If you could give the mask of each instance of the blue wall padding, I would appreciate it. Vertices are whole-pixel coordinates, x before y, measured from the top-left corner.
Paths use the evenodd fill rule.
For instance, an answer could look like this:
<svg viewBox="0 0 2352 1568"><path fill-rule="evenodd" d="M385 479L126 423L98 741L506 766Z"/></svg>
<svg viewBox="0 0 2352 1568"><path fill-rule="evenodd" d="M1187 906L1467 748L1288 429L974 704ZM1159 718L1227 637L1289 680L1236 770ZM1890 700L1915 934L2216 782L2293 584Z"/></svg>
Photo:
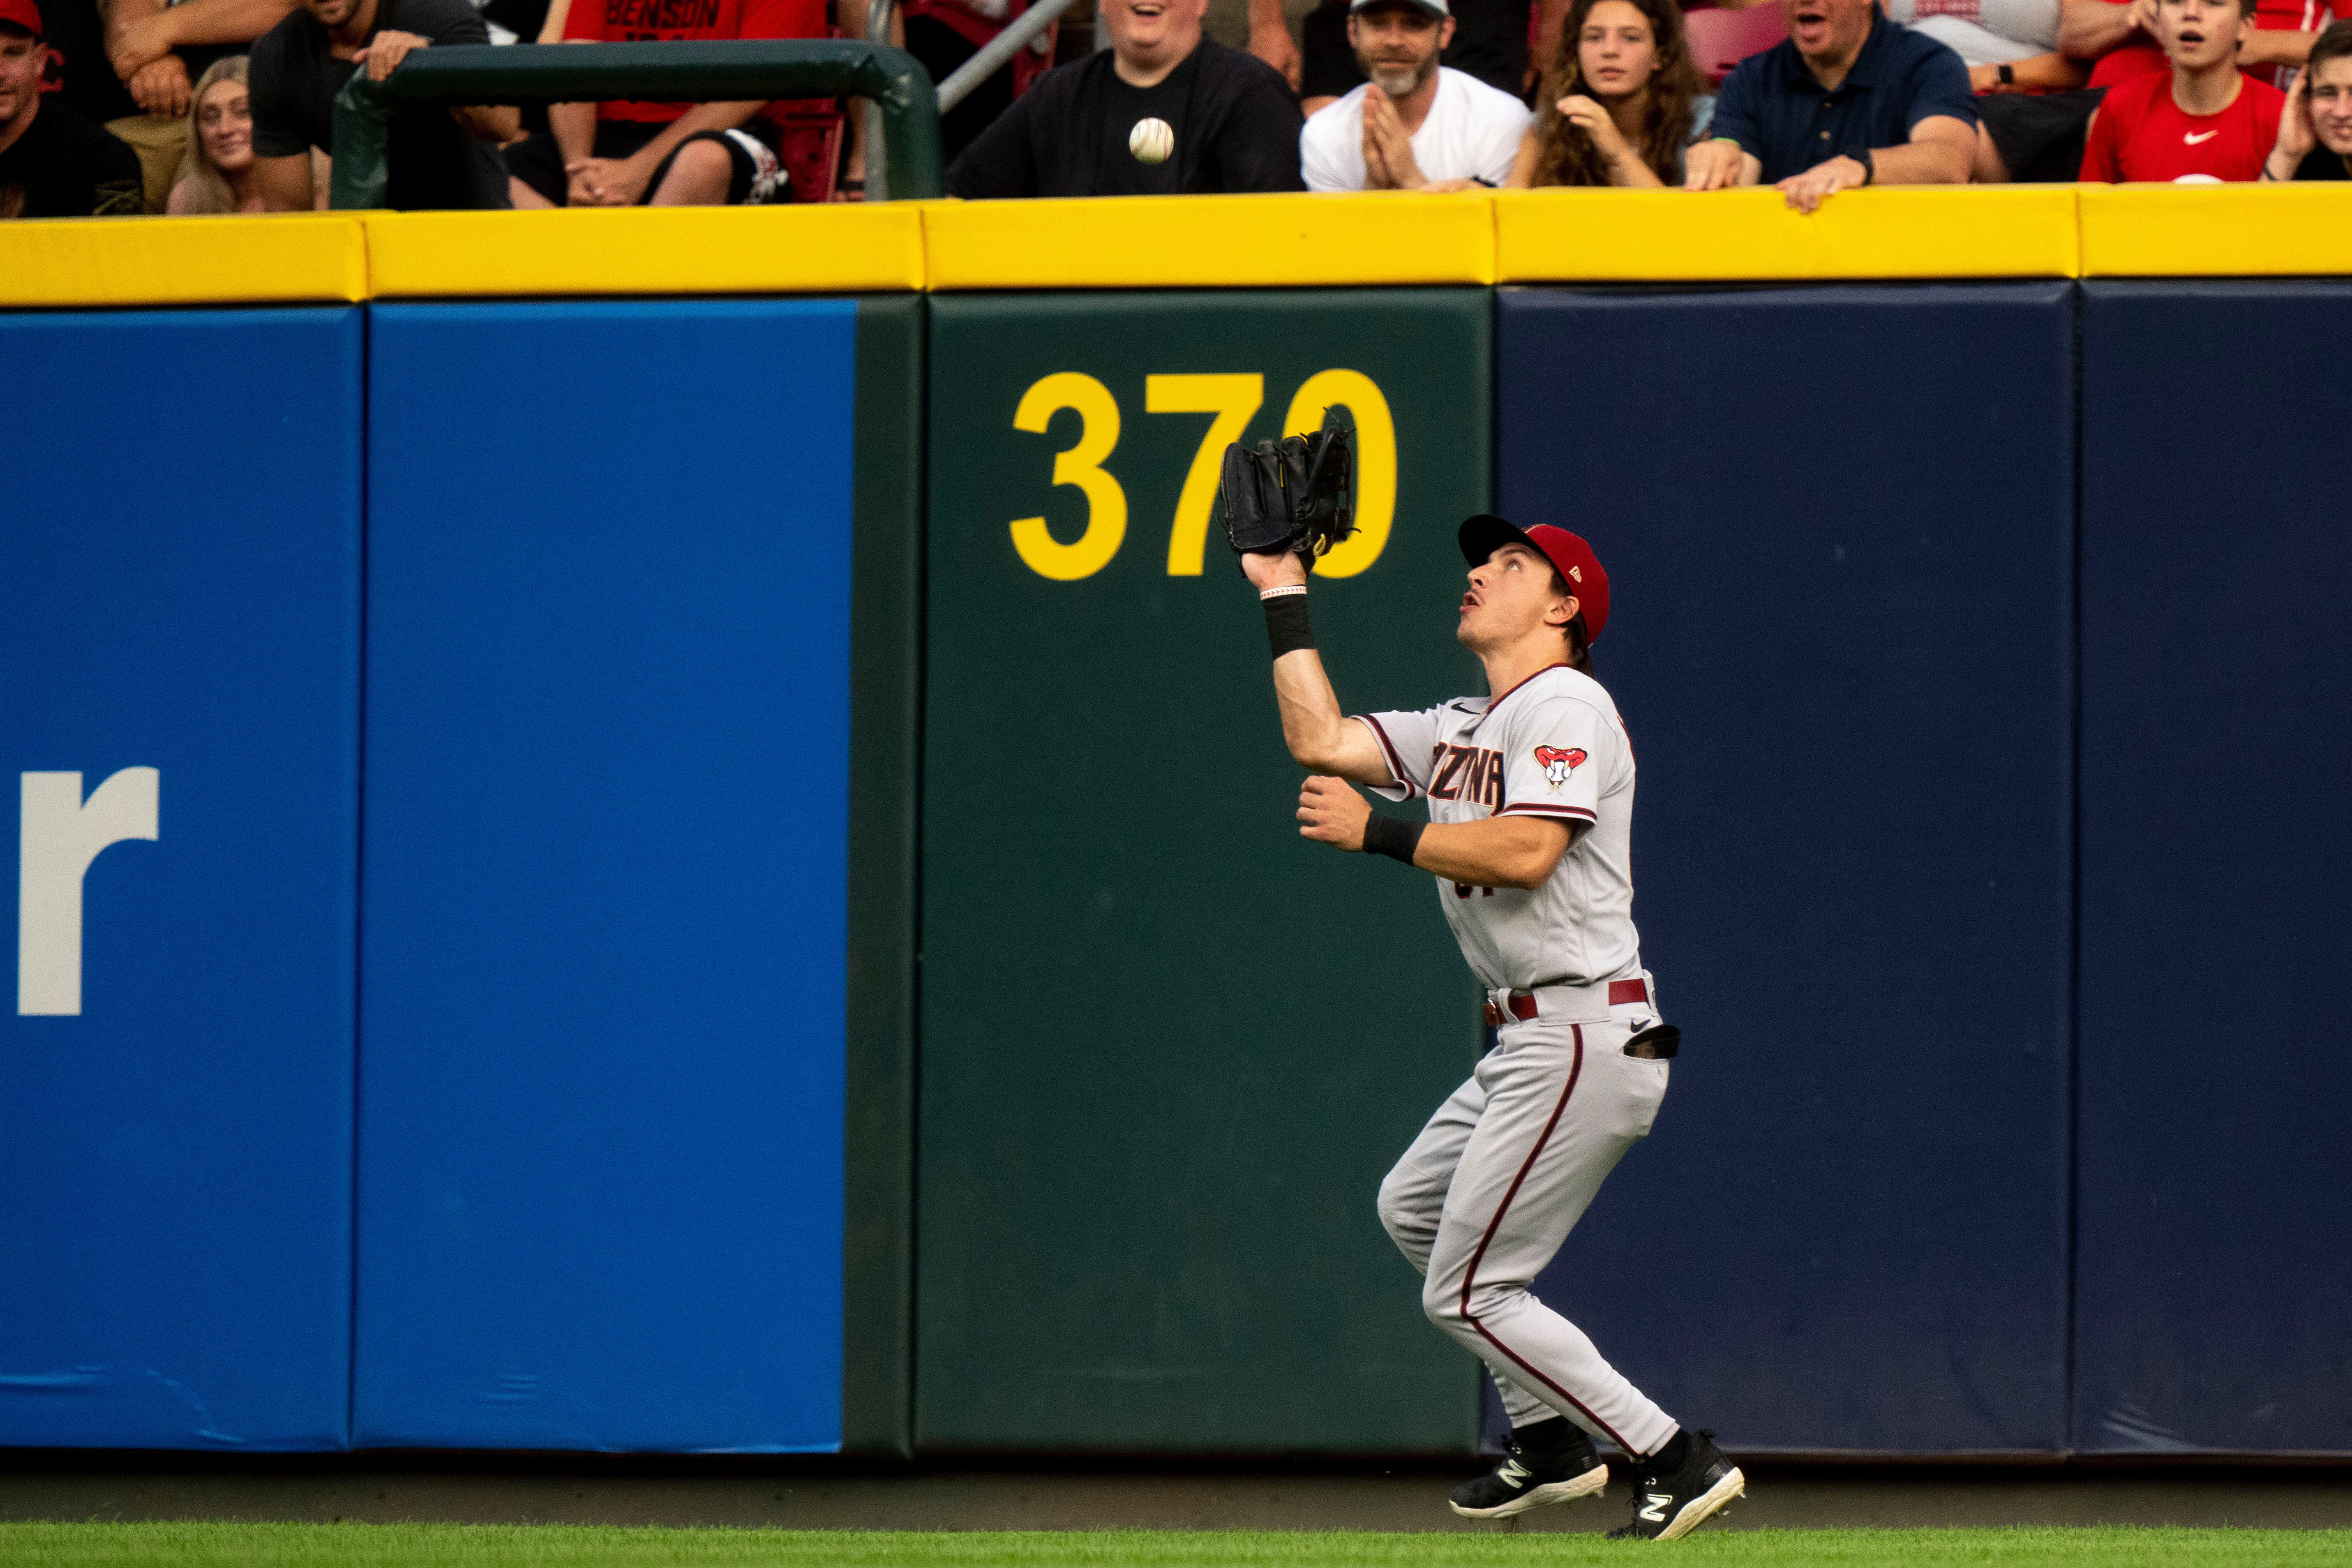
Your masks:
<svg viewBox="0 0 2352 1568"><path fill-rule="evenodd" d="M850 302L721 302L377 308L373 321L358 1268L354 1440L362 1445L683 1450L824 1450L839 1444L849 562L855 307Z"/></svg>
<svg viewBox="0 0 2352 1568"><path fill-rule="evenodd" d="M2352 1450L2352 1167L2346 1155L2352 1090L2352 820L2346 779L2352 774L2352 536L2346 499L2352 285L2088 284L2084 320L2083 710L2079 1222L2074 1445L2084 1450Z"/></svg>
<svg viewBox="0 0 2352 1568"><path fill-rule="evenodd" d="M1930 1451L2058 1448L2064 1426L2074 315L2067 284L1700 292L1505 291L1500 305L1498 493L1505 516L1584 531L1612 575L1612 616L1595 658L1637 748L1636 918L1666 1016L1687 1035L1655 1131L1621 1167L1538 1288L1679 1420L1719 1429L1727 1447Z"/></svg>
<svg viewBox="0 0 2352 1568"><path fill-rule="evenodd" d="M0 1007L0 1445L303 1449L344 1446L349 1359L355 836L358 763L362 315L346 310L0 316L0 350L17 412L0 524L0 778L13 870L24 772L79 772L85 796L122 768L155 768L155 840L128 839L100 850L83 878L80 1014L19 1015L13 984ZM17 976L17 882L0 901L8 977Z"/></svg>

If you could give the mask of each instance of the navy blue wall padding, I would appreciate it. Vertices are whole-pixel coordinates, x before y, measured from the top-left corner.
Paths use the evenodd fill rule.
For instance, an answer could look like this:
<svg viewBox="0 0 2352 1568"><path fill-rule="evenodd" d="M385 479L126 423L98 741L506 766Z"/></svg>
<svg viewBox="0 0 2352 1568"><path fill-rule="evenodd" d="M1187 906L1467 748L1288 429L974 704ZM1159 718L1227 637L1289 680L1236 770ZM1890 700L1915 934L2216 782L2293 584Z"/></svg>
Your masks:
<svg viewBox="0 0 2352 1568"><path fill-rule="evenodd" d="M1500 301L1498 495L1504 516L1583 531L1612 575L1612 614L1595 662L1626 719L1640 766L1633 855L1644 958L1686 1040L1654 1134L1623 1163L1538 1289L1677 1419L1718 1429L1727 1447L1892 1451L2055 1450L2064 1444L2074 320L2069 285L1643 292L1504 291Z"/></svg>
<svg viewBox="0 0 2352 1568"><path fill-rule="evenodd" d="M2084 1451L2352 1450L2352 1178L2345 1116L2352 1099L2352 839L2346 781L2352 773L2352 537L2346 500L2352 284L2095 284L2084 288L2080 1181L2074 1442Z"/></svg>
<svg viewBox="0 0 2352 1568"><path fill-rule="evenodd" d="M0 774L14 869L22 773L79 772L84 797L122 768L155 768L155 840L129 839L101 849L84 874L79 1013L20 1016L13 984L0 1011L0 1445L330 1450L345 1445L349 1358L352 1093L360 565L362 312L336 310L0 315L14 422L0 535ZM0 912L11 979L18 973L17 880Z"/></svg>
<svg viewBox="0 0 2352 1568"><path fill-rule="evenodd" d="M359 1445L682 1450L826 1450L839 1444L848 632L855 305L846 301L377 307L373 321L355 1437Z"/></svg>

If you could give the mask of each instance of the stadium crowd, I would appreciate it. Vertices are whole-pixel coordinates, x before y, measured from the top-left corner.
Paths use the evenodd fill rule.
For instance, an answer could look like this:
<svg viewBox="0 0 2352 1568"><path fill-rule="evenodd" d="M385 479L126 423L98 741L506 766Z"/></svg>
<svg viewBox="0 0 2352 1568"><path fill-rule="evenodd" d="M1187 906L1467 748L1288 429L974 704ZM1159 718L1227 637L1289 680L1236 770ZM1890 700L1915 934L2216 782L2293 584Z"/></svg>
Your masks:
<svg viewBox="0 0 2352 1568"><path fill-rule="evenodd" d="M949 194L970 198L1273 191L1447 190L1615 184L1700 192L1770 183L1800 211L1859 185L2019 181L2244 182L2352 179L2352 18L2351 0L1770 0L1786 37L1730 64L1715 44L1729 9L1682 11L1675 0L1323 0L1292 26L1278 0L1247 0L1247 48L1222 45L1203 30L1210 0L1096 0L1097 49L1011 88L997 82L947 119ZM383 79L413 52L438 45L811 37L864 31L866 1L724 0L0 0L0 217L279 212L326 205L334 96L356 70ZM861 117L832 104L613 102L529 108L404 106L392 116L389 205L403 209L730 204L857 197ZM793 127L832 125L816 164L785 152ZM1016 0L935 0L992 24L1003 24Z"/></svg>

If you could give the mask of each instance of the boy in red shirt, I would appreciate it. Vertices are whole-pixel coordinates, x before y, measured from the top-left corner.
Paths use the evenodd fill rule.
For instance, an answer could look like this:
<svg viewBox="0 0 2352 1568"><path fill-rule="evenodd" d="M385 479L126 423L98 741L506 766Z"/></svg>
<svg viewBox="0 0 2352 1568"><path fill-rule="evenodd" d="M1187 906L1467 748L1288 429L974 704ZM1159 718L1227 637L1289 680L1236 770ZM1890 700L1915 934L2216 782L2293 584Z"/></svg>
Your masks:
<svg viewBox="0 0 2352 1568"><path fill-rule="evenodd" d="M2171 64L2168 75L2141 77L2110 89L2091 122L2080 175L2083 181L2207 183L2257 180L2275 142L2285 97L2273 86L2247 78L2236 66L2241 41L2253 30L2254 0L2157 0L2152 29Z"/></svg>
<svg viewBox="0 0 2352 1568"><path fill-rule="evenodd" d="M667 205L733 205L786 199L774 105L756 101L689 104L617 100L550 106L549 131L506 150L515 206ZM827 32L824 0L572 0L562 27L563 42L620 42L821 37Z"/></svg>

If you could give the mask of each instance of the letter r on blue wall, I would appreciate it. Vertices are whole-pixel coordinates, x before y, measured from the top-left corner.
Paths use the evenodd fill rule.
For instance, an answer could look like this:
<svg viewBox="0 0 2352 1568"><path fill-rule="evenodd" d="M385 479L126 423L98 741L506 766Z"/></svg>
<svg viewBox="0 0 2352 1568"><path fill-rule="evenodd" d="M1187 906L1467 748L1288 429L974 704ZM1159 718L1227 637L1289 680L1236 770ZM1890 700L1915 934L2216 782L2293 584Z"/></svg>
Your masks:
<svg viewBox="0 0 2352 1568"><path fill-rule="evenodd" d="M81 1012L83 877L100 851L123 839L158 839L160 774L154 767L134 766L116 771L83 801L80 772L26 772L21 774L18 991L16 1011L21 1016L79 1016Z"/></svg>

